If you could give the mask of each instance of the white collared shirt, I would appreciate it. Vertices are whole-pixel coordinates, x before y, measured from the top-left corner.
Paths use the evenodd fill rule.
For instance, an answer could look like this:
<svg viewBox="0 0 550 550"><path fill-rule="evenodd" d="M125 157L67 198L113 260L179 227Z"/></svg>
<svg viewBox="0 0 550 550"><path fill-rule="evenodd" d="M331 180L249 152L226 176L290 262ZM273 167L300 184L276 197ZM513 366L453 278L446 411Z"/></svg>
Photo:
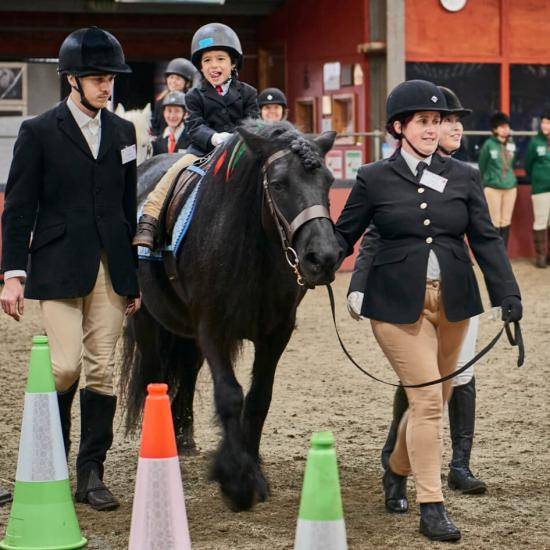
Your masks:
<svg viewBox="0 0 550 550"><path fill-rule="evenodd" d="M98 156L101 137L101 112L98 112L94 118L90 117L77 107L69 95L67 102L67 106L80 129L90 149L94 158Z"/></svg>
<svg viewBox="0 0 550 550"><path fill-rule="evenodd" d="M98 156L101 137L101 114L99 111L93 119L79 109L69 96L67 100L67 106L81 131L87 143L94 158ZM15 277L26 278L26 270L9 270L4 273L4 281Z"/></svg>
<svg viewBox="0 0 550 550"><path fill-rule="evenodd" d="M439 263L436 255L433 249L430 250L427 267L427 272L426 279L440 280L441 276L441 272ZM414 176L417 177L417 169L418 163L422 161L401 148L400 153ZM432 155L422 160L429 166L432 160Z"/></svg>
<svg viewBox="0 0 550 550"><path fill-rule="evenodd" d="M174 136L176 142L176 144L184 130L184 123L182 122L176 129ZM168 138L171 132L170 127L167 126L164 130L162 136L164 138Z"/></svg>
<svg viewBox="0 0 550 550"><path fill-rule="evenodd" d="M232 79L230 78L221 85L222 89L222 94L220 94L224 96L227 94L232 81ZM214 87L215 89L215 86Z"/></svg>

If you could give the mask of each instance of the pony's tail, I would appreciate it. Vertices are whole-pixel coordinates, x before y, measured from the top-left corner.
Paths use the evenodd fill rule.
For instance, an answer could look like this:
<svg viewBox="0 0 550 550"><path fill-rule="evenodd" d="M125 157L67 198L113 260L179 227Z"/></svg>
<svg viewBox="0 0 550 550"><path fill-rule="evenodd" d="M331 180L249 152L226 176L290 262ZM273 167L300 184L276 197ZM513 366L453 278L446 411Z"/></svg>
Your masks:
<svg viewBox="0 0 550 550"><path fill-rule="evenodd" d="M154 319L142 304L140 310L133 316L128 319L123 334L122 362L119 385L119 394L123 403L125 428L128 435L134 433L140 426L148 384L161 382L168 384L170 397L177 395L181 386L189 385L187 365L198 369L202 363L202 357L198 351L194 340L180 337L170 332ZM172 411L177 415L179 410ZM194 377L192 387L194 392Z"/></svg>

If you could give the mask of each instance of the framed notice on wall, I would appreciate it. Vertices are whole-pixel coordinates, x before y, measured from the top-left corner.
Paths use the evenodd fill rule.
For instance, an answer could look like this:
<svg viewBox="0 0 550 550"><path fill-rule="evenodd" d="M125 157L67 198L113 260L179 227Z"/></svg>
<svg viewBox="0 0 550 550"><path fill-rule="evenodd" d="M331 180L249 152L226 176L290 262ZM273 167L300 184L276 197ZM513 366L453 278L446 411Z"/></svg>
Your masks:
<svg viewBox="0 0 550 550"><path fill-rule="evenodd" d="M27 67L25 63L5 62L0 62L0 112L17 112L26 116L27 108Z"/></svg>
<svg viewBox="0 0 550 550"><path fill-rule="evenodd" d="M345 160L344 164L345 172L345 179L356 179L357 173L363 162L362 154L361 150L346 150L344 156Z"/></svg>
<svg viewBox="0 0 550 550"><path fill-rule="evenodd" d="M335 179L343 179L343 150L332 150L327 153L325 158L327 169L328 167Z"/></svg>

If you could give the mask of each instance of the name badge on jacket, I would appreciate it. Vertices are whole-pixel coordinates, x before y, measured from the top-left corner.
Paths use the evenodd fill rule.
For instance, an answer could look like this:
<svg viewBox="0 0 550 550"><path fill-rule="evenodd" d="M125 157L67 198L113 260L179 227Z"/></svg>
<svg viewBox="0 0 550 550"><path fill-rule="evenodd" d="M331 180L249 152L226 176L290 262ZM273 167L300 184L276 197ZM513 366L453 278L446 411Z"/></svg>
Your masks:
<svg viewBox="0 0 550 550"><path fill-rule="evenodd" d="M122 148L121 151L122 164L125 164L134 160L137 158L136 146L137 145L133 144L132 145Z"/></svg>
<svg viewBox="0 0 550 550"><path fill-rule="evenodd" d="M515 153L516 149L516 145L513 143L507 143L506 147L507 151L511 153Z"/></svg>
<svg viewBox="0 0 550 550"><path fill-rule="evenodd" d="M424 170L421 179L419 183L424 186L435 190L441 193L443 193L448 180L438 175L427 170Z"/></svg>
<svg viewBox="0 0 550 550"><path fill-rule="evenodd" d="M537 155L540 156L545 156L546 154L546 147L544 146L538 146L536 147Z"/></svg>

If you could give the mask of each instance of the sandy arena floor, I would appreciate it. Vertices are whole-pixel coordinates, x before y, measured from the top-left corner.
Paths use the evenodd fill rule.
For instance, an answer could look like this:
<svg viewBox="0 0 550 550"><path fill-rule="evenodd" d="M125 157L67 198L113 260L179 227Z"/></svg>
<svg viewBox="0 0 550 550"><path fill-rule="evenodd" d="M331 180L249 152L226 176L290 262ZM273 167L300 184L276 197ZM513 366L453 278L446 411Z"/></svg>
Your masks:
<svg viewBox="0 0 550 550"><path fill-rule="evenodd" d="M429 543L418 534L418 509L416 503L406 516L392 517L384 512L379 454L391 414L392 389L369 381L347 362L339 348L332 327L326 292L323 288L309 293L300 309L298 327L280 363L276 380L272 408L265 427L262 447L265 471L271 482L272 498L249 513L234 514L224 507L216 486L206 480L210 453L215 449L218 437L213 418L210 375L205 367L200 375L196 403L196 437L201 453L180 460L194 550L275 550L292 548L302 478L311 431L331 429L336 438L349 550L375 548L427 548ZM487 495L466 497L446 490L448 511L462 531L464 539L454 547L485 549L550 548L548 513L550 502L550 409L549 402L550 352L550 270L538 270L524 260L513 264L524 296L525 315L523 325L527 359L524 369L515 368L516 354L504 340L480 365L477 372L478 396L478 422L471 468L490 486ZM0 315L0 418L0 483L12 484L16 468L23 399L31 337L41 331L37 305L28 301L24 321L19 325L4 315ZM83 533L88 537L90 550L124 550L127 546L139 440L126 438L119 424L108 461L106 478L114 492L122 499L119 511L98 513L78 504L77 511ZM368 322L354 322L345 310L345 294L350 275L339 275L334 285L337 298L339 322L348 345L356 357L374 372L393 380L394 375L373 339ZM479 341L484 344L498 331L499 323L483 319ZM240 380L246 385L249 367L247 350L238 369ZM0 508L0 533L4 531L10 507ZM445 463L449 459L450 443L446 428ZM73 482L75 453L69 463ZM72 438L77 440L78 426L75 422Z"/></svg>

